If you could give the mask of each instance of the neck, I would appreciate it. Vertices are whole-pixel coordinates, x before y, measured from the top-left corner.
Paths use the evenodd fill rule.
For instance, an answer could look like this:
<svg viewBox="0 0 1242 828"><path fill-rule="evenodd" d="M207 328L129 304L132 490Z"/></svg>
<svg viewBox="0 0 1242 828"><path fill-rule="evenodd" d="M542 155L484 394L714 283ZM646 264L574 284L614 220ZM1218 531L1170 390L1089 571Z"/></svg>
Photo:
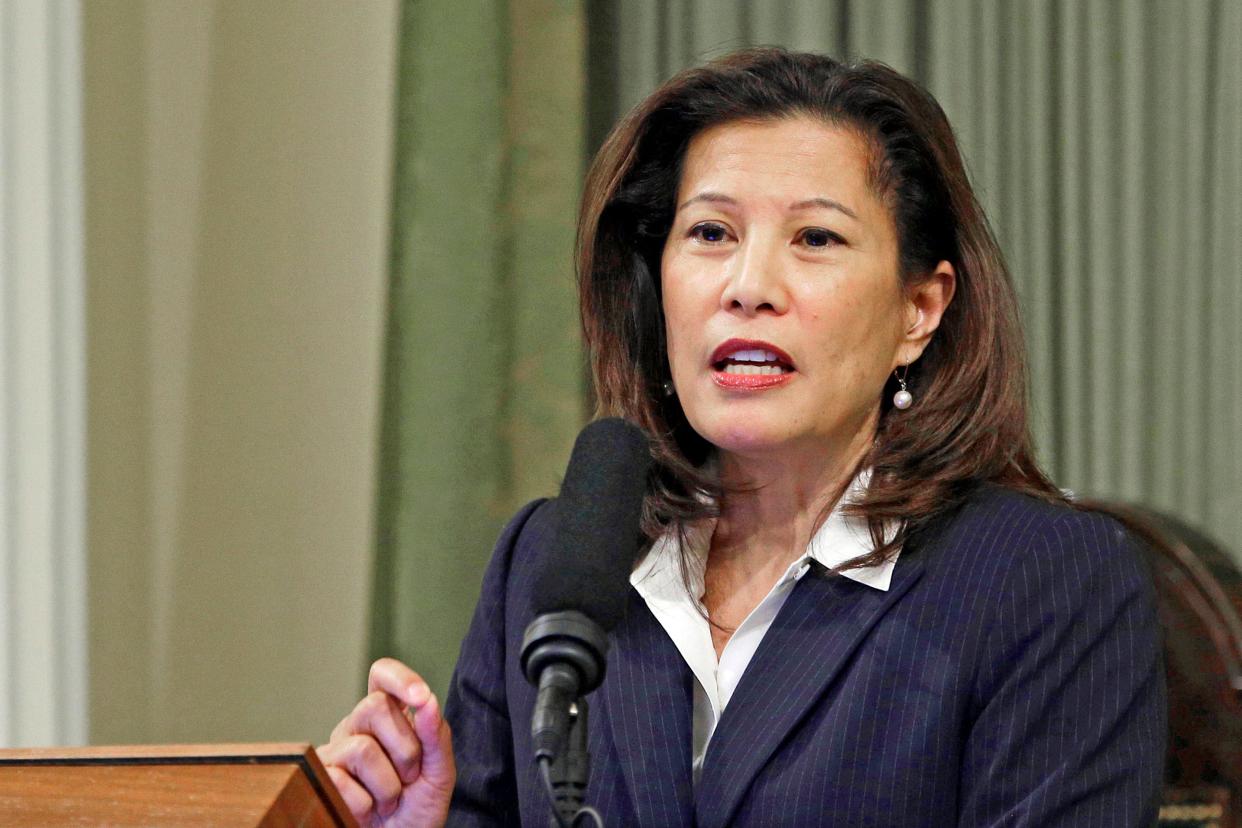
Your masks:
<svg viewBox="0 0 1242 828"><path fill-rule="evenodd" d="M749 455L720 451L718 461L720 477L726 491L712 543L712 555L729 558L736 564L756 566L793 560L803 553L822 520L851 481L857 466L872 445L877 425L877 418L869 418L865 426L845 440L830 445L787 447L783 451Z"/></svg>

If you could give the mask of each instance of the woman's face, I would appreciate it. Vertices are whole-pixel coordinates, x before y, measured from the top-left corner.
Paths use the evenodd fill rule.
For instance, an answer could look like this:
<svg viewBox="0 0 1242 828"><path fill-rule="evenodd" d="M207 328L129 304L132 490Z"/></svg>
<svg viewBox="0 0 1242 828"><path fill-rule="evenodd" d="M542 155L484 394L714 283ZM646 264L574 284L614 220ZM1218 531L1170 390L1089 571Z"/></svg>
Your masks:
<svg viewBox="0 0 1242 828"><path fill-rule="evenodd" d="M840 451L869 438L878 421L881 393L893 369L918 357L923 345L909 332L924 322L919 303L908 298L899 278L897 232L891 215L868 181L868 150L857 133L802 116L774 121L728 123L703 131L691 141L684 159L674 221L662 254L661 274L670 370L679 400L693 429L719 449L745 456L781 451Z"/></svg>

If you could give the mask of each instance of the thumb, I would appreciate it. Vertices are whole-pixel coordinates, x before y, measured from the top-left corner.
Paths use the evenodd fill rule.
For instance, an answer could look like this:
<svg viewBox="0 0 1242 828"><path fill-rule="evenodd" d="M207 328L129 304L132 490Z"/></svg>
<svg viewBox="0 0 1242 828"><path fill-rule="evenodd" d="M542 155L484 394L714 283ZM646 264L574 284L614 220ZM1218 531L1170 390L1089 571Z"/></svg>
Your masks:
<svg viewBox="0 0 1242 828"><path fill-rule="evenodd" d="M451 790L455 782L455 767L449 726L442 716L437 698L433 695L414 714L414 728L420 742L422 755L420 776L428 785L441 790Z"/></svg>

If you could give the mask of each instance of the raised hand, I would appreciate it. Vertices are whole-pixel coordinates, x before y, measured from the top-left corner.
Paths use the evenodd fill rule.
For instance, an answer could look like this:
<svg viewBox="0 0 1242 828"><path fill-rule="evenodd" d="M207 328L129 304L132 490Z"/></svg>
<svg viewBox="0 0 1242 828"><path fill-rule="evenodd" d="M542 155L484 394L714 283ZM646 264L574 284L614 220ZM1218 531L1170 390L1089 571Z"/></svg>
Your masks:
<svg viewBox="0 0 1242 828"><path fill-rule="evenodd" d="M421 828L444 825L456 777L449 726L442 717L438 701L422 678L406 665L392 658L380 658L370 668L367 694L333 730L330 741L316 750L351 812L361 825L388 828Z"/></svg>

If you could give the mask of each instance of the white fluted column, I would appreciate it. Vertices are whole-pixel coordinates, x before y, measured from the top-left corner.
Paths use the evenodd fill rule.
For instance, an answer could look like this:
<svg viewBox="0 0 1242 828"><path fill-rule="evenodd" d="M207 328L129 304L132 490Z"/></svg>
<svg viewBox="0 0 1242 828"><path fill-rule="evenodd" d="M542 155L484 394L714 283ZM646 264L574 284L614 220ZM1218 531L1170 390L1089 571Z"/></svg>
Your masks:
<svg viewBox="0 0 1242 828"><path fill-rule="evenodd" d="M0 746L83 744L87 738L87 685L84 458L84 311L80 0L0 0Z"/></svg>

